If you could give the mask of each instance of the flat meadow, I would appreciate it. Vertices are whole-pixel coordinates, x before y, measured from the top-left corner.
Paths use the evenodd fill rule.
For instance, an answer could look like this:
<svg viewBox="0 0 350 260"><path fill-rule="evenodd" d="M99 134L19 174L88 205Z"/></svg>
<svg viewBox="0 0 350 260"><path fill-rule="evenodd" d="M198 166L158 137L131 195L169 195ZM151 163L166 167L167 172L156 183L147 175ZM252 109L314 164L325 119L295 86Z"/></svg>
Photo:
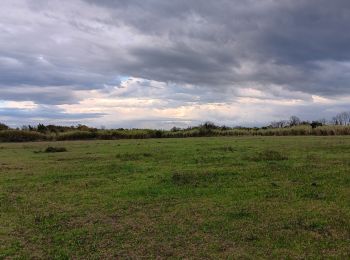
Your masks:
<svg viewBox="0 0 350 260"><path fill-rule="evenodd" d="M350 136L279 136L266 137L213 137L98 141L71 141L16 143L0 143L0 258L98 259L121 258L292 258L350 258Z"/></svg>

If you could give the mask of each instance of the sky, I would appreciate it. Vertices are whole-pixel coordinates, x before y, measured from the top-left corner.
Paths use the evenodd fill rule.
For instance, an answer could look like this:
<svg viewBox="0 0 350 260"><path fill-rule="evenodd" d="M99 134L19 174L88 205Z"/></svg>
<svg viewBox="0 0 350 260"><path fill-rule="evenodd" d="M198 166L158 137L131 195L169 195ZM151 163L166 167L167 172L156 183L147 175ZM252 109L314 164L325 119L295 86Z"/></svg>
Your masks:
<svg viewBox="0 0 350 260"><path fill-rule="evenodd" d="M237 126L260 126L276 120L287 119L294 114L305 120L329 118L342 111L350 111L350 0L224 0L173 0L2 0L0 11L0 121L12 126L37 123L71 125L79 123L97 127L158 128L184 127L210 120L220 125Z"/></svg>

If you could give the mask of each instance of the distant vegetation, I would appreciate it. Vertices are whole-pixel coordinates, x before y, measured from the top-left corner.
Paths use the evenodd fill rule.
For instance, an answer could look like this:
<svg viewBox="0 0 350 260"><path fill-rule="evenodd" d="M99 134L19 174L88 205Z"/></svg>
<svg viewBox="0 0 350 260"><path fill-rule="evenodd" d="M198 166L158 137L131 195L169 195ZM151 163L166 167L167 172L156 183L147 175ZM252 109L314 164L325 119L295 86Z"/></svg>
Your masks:
<svg viewBox="0 0 350 260"><path fill-rule="evenodd" d="M331 135L350 135L350 113L343 112L338 114L330 120L325 119L314 121L302 121L296 116L291 116L289 120L284 120L271 122L268 126L251 128L238 126L234 127L222 126L218 126L211 122L206 122L198 126L183 128L174 127L170 130L138 129L125 129L121 128L115 129L93 128L85 125L69 126L46 125L42 124L35 126L27 125L20 128L12 129L4 123L0 123L0 142L16 142L39 141L87 140L93 140L98 139L102 140L125 139L167 138L205 137L216 136L271 136L322 135L326 136Z"/></svg>

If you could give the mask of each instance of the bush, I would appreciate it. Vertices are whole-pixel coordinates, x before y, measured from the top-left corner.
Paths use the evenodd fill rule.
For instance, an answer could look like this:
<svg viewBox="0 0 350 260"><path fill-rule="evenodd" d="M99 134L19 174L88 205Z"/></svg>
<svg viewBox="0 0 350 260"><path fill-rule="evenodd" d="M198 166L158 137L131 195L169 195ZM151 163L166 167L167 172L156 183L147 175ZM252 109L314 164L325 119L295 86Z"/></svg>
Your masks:
<svg viewBox="0 0 350 260"><path fill-rule="evenodd" d="M46 133L48 130L48 129L45 125L41 124L38 124L37 129L38 132L42 133Z"/></svg>
<svg viewBox="0 0 350 260"><path fill-rule="evenodd" d="M324 125L322 123L317 121L314 121L310 124L313 129L319 127Z"/></svg>
<svg viewBox="0 0 350 260"><path fill-rule="evenodd" d="M45 151L45 153L54 153L61 152L65 152L68 150L64 147L55 147L49 146L51 147L47 147Z"/></svg>
<svg viewBox="0 0 350 260"><path fill-rule="evenodd" d="M208 121L204 123L205 124L200 125L200 128L209 129L216 129L220 128L213 123L213 122Z"/></svg>
<svg viewBox="0 0 350 260"><path fill-rule="evenodd" d="M57 140L82 140L97 139L98 135L98 133L97 132L83 131L71 131L73 132L69 132L61 134L57 136Z"/></svg>
<svg viewBox="0 0 350 260"><path fill-rule="evenodd" d="M47 140L50 138L49 137L43 134L36 132L32 131L12 130L2 130L4 131L0 131L0 141L3 142L20 142L39 141Z"/></svg>
<svg viewBox="0 0 350 260"><path fill-rule="evenodd" d="M8 130L9 128L6 124L2 123L0 123L0 131L4 130Z"/></svg>
<svg viewBox="0 0 350 260"><path fill-rule="evenodd" d="M161 138L163 134L162 131L158 130L157 130L153 133L155 134L151 137L160 138Z"/></svg>

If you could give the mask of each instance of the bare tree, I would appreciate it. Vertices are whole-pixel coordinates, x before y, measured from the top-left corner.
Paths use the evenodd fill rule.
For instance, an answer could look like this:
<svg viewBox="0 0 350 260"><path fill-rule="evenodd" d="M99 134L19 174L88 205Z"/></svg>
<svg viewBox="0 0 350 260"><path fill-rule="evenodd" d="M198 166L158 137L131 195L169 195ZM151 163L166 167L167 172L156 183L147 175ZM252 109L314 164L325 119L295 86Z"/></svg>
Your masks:
<svg viewBox="0 0 350 260"><path fill-rule="evenodd" d="M343 124L344 125L348 125L350 120L350 113L346 112L342 112L341 114L340 112L340 116L342 120Z"/></svg>
<svg viewBox="0 0 350 260"><path fill-rule="evenodd" d="M316 121L320 122L322 125L326 125L327 123L327 122L326 118L322 118Z"/></svg>
<svg viewBox="0 0 350 260"><path fill-rule="evenodd" d="M282 128L288 125L288 121L284 120L280 120L282 121L274 121L270 123L270 126L273 128Z"/></svg>
<svg viewBox="0 0 350 260"><path fill-rule="evenodd" d="M332 118L332 121L334 125L349 125L350 123L350 113L348 112L343 112L338 114Z"/></svg>
<svg viewBox="0 0 350 260"><path fill-rule="evenodd" d="M335 117L332 117L332 124L335 125L339 125L339 123L340 125L339 120L337 116L333 116Z"/></svg>
<svg viewBox="0 0 350 260"><path fill-rule="evenodd" d="M292 126L296 126L301 124L301 120L296 116L291 116L289 121L289 125Z"/></svg>

